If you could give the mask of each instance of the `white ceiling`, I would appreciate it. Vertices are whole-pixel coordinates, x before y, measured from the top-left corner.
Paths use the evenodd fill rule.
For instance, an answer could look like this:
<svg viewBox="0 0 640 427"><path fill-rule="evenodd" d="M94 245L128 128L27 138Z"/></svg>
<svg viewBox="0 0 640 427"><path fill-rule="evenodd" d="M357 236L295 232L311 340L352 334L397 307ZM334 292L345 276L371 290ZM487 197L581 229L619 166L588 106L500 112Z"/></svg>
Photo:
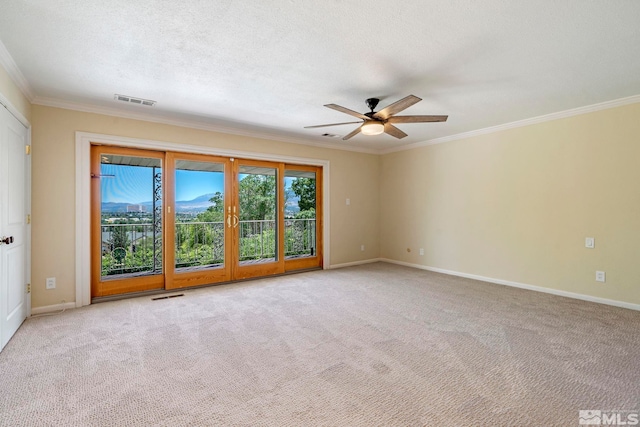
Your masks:
<svg viewBox="0 0 640 427"><path fill-rule="evenodd" d="M152 114L156 120L176 120L227 129L234 133L256 134L284 140L342 145L377 150L397 147L640 94L640 0L548 0L526 1L500 0L406 0L401 2L330 0L320 2L285 0L253 1L161 0L4 0L0 15L0 39L31 87L34 103L118 109L126 114ZM335 103L360 112L366 112L365 98L381 97L379 109L411 93L424 99L400 114L449 114L447 123L398 124L409 136L400 141L388 135L370 136L358 135L347 142L320 136L324 131L344 136L358 125L303 129L307 125L353 121L351 116L323 107L326 103ZM132 106L112 99L116 93L158 101L155 107Z"/></svg>

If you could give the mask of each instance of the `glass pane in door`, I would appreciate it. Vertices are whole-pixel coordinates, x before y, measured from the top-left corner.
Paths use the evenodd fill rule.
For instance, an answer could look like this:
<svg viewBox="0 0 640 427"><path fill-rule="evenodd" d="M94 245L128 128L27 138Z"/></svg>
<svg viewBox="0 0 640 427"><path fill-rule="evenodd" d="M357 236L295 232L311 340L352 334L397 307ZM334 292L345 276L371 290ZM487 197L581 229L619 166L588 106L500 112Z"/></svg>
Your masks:
<svg viewBox="0 0 640 427"><path fill-rule="evenodd" d="M316 236L316 172L293 170L285 170L284 186L285 196L285 259L312 257L317 255Z"/></svg>
<svg viewBox="0 0 640 427"><path fill-rule="evenodd" d="M101 280L106 280L162 274L162 159L108 154L102 154L100 165L100 190L101 262Z"/></svg>
<svg viewBox="0 0 640 427"><path fill-rule="evenodd" d="M225 259L225 218L224 205L225 201L224 186L224 164L220 163L193 161L176 159L175 194L175 272L181 272L224 267Z"/></svg>
<svg viewBox="0 0 640 427"><path fill-rule="evenodd" d="M239 186L238 191L239 203L237 216L239 229L238 261L240 265L256 263L274 262L278 259L277 254L277 168L242 165L239 168Z"/></svg>

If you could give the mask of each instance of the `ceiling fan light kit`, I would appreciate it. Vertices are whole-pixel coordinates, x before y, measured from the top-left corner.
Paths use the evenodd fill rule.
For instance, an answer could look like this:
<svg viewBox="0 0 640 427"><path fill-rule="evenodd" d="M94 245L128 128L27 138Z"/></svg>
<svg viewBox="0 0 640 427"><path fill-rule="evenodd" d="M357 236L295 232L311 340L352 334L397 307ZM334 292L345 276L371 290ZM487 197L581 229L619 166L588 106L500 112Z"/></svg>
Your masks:
<svg viewBox="0 0 640 427"><path fill-rule="evenodd" d="M384 132L384 124L380 122L377 122L371 121L363 124L360 130L361 130L362 134L367 135L378 135Z"/></svg>
<svg viewBox="0 0 640 427"><path fill-rule="evenodd" d="M410 95L377 112L374 111L379 102L379 98L370 98L365 101L371 111L363 114L335 104L327 104L324 106L350 115L359 118L363 122L351 122L309 126L304 128L317 128L322 127L361 123L362 125L341 139L347 140L360 133L370 136L374 135L378 135L384 132L396 138L401 139L408 135L391 123L406 123L445 122L449 116L443 115L428 115L394 116L394 115L422 100L414 95Z"/></svg>

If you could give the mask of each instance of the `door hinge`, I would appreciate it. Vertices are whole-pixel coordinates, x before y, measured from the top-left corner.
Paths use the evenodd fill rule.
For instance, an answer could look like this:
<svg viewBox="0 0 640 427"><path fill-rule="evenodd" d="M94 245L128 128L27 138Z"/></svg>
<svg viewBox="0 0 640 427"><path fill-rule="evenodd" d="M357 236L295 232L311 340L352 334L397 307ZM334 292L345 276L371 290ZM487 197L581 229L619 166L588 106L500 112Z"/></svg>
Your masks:
<svg viewBox="0 0 640 427"><path fill-rule="evenodd" d="M30 145L26 145L25 148L26 155L30 155L31 153L31 147Z"/></svg>
<svg viewBox="0 0 640 427"><path fill-rule="evenodd" d="M31 293L31 285L28 283L26 286L26 293L29 293L27 294Z"/></svg>
<svg viewBox="0 0 640 427"><path fill-rule="evenodd" d="M26 218L26 224L31 224L31 216L29 213Z"/></svg>

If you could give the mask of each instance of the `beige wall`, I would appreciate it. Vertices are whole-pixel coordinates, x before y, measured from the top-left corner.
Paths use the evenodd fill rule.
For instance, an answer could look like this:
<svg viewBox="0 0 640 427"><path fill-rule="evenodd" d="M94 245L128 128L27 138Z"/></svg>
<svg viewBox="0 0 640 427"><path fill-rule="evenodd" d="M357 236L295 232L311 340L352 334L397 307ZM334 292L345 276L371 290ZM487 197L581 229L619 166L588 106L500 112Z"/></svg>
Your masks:
<svg viewBox="0 0 640 427"><path fill-rule="evenodd" d="M627 106L381 156L327 149L231 135L34 105L31 118L33 127L33 233L32 306L37 307L75 300L75 232L74 155L75 131L81 131L243 151L329 160L331 164L331 265L381 257L431 267L637 304L640 300L640 263L637 259L640 236L640 103ZM45 291L44 278L56 276L59 288ZM595 270L607 271L607 283L595 282ZM596 237L596 249L584 248L584 237ZM419 248L425 248L425 256L419 256Z"/></svg>
<svg viewBox="0 0 640 427"><path fill-rule="evenodd" d="M640 304L640 103L626 106L382 156L381 161L381 197L380 236L382 257L410 263L632 303ZM595 270L606 271L606 284L595 282ZM595 237L595 249L584 248L586 236ZM419 248L425 248L425 256L419 256Z"/></svg>
<svg viewBox="0 0 640 427"><path fill-rule="evenodd" d="M0 65L0 91L8 100L27 120L31 121L31 104L21 91L15 84L12 79L2 65Z"/></svg>
<svg viewBox="0 0 640 427"><path fill-rule="evenodd" d="M379 156L257 139L108 116L34 105L32 115L33 174L32 221L32 306L37 307L75 301L75 181L74 168L75 132L80 131L234 150L327 160L330 160L330 217L331 225L330 244L331 264L354 262L379 257ZM45 277L57 277L57 289L45 290ZM346 207L345 198L351 198L351 205ZM365 244L365 251L360 251L360 244Z"/></svg>

